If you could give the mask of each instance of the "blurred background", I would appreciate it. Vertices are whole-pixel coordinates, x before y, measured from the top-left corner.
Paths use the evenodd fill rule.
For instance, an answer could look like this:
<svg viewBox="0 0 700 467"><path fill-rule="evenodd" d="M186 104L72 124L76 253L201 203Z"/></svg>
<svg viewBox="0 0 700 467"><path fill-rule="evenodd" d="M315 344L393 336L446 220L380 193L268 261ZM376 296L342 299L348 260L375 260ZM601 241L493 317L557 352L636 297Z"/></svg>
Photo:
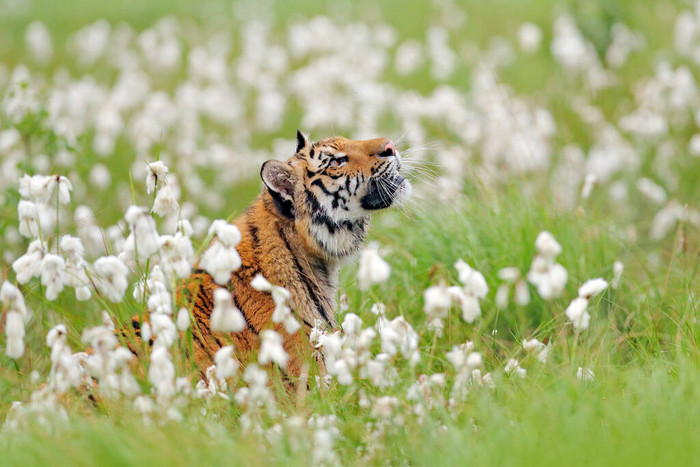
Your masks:
<svg viewBox="0 0 700 467"><path fill-rule="evenodd" d="M587 212L615 218L627 239L656 242L665 239L681 217L691 225L700 223L697 210L699 166L697 64L700 60L700 23L694 5L687 2L583 1L416 1L260 2L110 1L0 0L0 211L0 244L7 265L25 248L16 228L17 181L24 172L66 174L74 186L75 224L67 227L80 233L93 257L118 247L124 229L118 222L128 204L150 204L143 183L147 162L160 158L170 169L169 179L182 210L159 221L166 232L179 216L191 220L200 238L213 218L237 214L259 192L258 167L265 159L290 157L297 127L316 140L338 134L354 138L385 136L397 140L418 184L418 197L432 204L512 190L554 209L573 210L592 199ZM40 214L45 231L53 231L56 216L53 207ZM106 229L108 241L89 230L94 224Z"/></svg>

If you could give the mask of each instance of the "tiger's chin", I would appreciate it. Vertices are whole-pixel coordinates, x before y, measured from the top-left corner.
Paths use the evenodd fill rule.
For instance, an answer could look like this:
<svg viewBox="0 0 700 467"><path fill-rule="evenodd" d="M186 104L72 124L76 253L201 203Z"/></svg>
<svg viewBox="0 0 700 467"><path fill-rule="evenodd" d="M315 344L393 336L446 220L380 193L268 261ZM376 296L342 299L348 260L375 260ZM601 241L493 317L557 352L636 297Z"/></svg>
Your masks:
<svg viewBox="0 0 700 467"><path fill-rule="evenodd" d="M410 198L412 191L412 186L410 182L397 174L392 180L370 181L367 193L360 199L360 204L362 208L368 211L373 211L385 209L395 204L401 204L405 202Z"/></svg>

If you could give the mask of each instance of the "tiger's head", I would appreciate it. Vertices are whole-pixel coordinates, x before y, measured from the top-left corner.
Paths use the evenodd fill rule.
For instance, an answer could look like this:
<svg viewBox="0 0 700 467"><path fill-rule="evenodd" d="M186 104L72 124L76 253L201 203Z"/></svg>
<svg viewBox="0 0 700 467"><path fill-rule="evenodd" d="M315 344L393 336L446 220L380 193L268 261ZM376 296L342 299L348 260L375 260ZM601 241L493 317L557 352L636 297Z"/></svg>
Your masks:
<svg viewBox="0 0 700 467"><path fill-rule="evenodd" d="M261 177L274 204L281 215L293 221L297 231L310 249L323 256L339 258L352 254L359 248L367 231L370 214L407 200L411 193L411 184L400 175L401 158L392 141L386 138L356 141L339 136L311 143L298 130L296 152L288 161L267 161L262 166Z"/></svg>

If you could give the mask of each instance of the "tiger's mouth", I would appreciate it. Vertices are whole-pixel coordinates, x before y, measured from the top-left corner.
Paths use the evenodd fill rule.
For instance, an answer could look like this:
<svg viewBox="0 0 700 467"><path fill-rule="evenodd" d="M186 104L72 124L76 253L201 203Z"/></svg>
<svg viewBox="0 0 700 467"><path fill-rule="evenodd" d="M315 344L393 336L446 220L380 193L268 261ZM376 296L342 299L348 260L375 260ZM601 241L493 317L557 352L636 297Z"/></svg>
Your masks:
<svg viewBox="0 0 700 467"><path fill-rule="evenodd" d="M400 202L406 200L410 195L412 187L409 181L397 174L392 178L382 178L370 180L367 192L360 200L361 207L366 210L378 210L387 208L396 202Z"/></svg>

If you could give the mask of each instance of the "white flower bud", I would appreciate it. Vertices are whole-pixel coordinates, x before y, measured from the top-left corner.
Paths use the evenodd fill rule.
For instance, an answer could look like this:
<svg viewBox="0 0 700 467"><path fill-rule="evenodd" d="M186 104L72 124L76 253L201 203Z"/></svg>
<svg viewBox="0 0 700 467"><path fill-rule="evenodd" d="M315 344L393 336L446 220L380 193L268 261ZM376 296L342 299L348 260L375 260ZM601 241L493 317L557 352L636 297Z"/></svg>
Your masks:
<svg viewBox="0 0 700 467"><path fill-rule="evenodd" d="M232 346L226 346L219 349L214 356L214 360L216 367L216 374L217 378L223 380L235 376L240 366L236 359L233 357L234 349Z"/></svg>
<svg viewBox="0 0 700 467"><path fill-rule="evenodd" d="M189 328L190 324L190 320L189 311L185 308L181 308L178 313L177 318L177 326L178 330L183 331Z"/></svg>
<svg viewBox="0 0 700 467"><path fill-rule="evenodd" d="M212 330L222 332L237 332L243 330L246 325L245 319L239 310L234 306L231 294L227 289L219 288L214 291L214 307L210 319L211 326Z"/></svg>
<svg viewBox="0 0 700 467"><path fill-rule="evenodd" d="M261 345L258 357L258 362L262 365L272 362L276 363L280 368L285 369L289 356L284 350L282 344L282 337L277 332L268 329L261 333Z"/></svg>
<svg viewBox="0 0 700 467"><path fill-rule="evenodd" d="M579 289L578 292L579 297L587 298L589 299L603 291L608 287L608 282L601 278L597 278L586 281Z"/></svg>
<svg viewBox="0 0 700 467"><path fill-rule="evenodd" d="M381 257L378 250L379 246L377 243L373 243L361 252L359 262L359 266L357 275L360 289L365 291L372 285L387 281L390 277L391 269L390 265Z"/></svg>

